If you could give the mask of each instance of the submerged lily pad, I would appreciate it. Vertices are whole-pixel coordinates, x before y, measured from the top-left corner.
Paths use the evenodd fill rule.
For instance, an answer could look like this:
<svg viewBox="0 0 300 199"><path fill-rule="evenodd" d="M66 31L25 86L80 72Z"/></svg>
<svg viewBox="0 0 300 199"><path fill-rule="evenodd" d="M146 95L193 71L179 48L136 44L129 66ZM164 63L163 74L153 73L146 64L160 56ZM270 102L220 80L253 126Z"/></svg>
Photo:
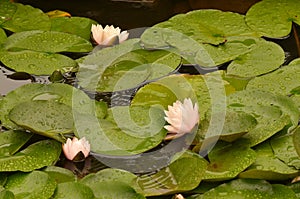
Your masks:
<svg viewBox="0 0 300 199"><path fill-rule="evenodd" d="M3 64L9 68L10 68L18 72L25 72L30 74L39 75L49 75L53 73L53 71L61 69L68 67L75 67L78 65L75 61L68 57L63 55L57 54L39 52L24 50L26 51L12 52L7 52L3 53L0 59Z"/></svg>
<svg viewBox="0 0 300 199"><path fill-rule="evenodd" d="M246 21L248 26L254 30L267 37L276 38L285 37L291 32L292 22L300 24L299 15L300 17L300 12L298 8L300 7L300 2L296 0L264 0L257 3L251 7L248 11L246 15Z"/></svg>
<svg viewBox="0 0 300 199"><path fill-rule="evenodd" d="M298 170L293 167L290 167L275 156L273 152L272 148L269 142L265 142L255 147L255 151L257 155L256 161L248 168L243 172L239 174L239 177L244 178L260 179L271 180L285 180L290 179L298 175Z"/></svg>
<svg viewBox="0 0 300 199"><path fill-rule="evenodd" d="M45 172L58 183L71 182L77 181L75 180L77 179L76 177L72 171L68 169L56 166L53 166L51 165L42 170Z"/></svg>
<svg viewBox="0 0 300 199"><path fill-rule="evenodd" d="M218 180L218 181L231 179L237 176L241 172L254 163L256 159L256 155L255 151L248 147L235 143L233 144L218 144L214 147L212 151L209 152L208 157L210 162L207 169L203 179L208 180Z"/></svg>
<svg viewBox="0 0 300 199"><path fill-rule="evenodd" d="M40 171L31 171L33 172L25 173L18 172L14 174L13 174L9 177L7 182L5 186L6 189L10 191L14 194L16 198L24 198L28 199L30 198L35 199L39 198L40 199L46 199L50 198L53 194L56 187L56 183L55 182L47 173Z"/></svg>
<svg viewBox="0 0 300 199"><path fill-rule="evenodd" d="M197 187L203 178L207 165L207 161L197 154L189 151L185 151L187 152L177 154L172 161L169 166L153 174L145 174L138 177L137 180L138 185L141 187L142 191L145 196L155 196L174 193L191 190Z"/></svg>
<svg viewBox="0 0 300 199"><path fill-rule="evenodd" d="M244 198L257 198L272 199L274 198L279 199L283 199L288 198L295 199L297 198L294 192L289 188L287 186L274 184L274 186L268 182L264 180L250 179L238 179L225 183L217 187L210 190L202 195L196 195L190 199L214 199L216 198L221 199Z"/></svg>
<svg viewBox="0 0 300 199"><path fill-rule="evenodd" d="M74 124L73 119L72 108L67 105L53 101L41 100L36 100L34 101L25 102L19 104L12 109L9 114L9 119L24 129L28 130L34 133L38 134L55 139L63 143L65 139L64 134L72 133Z"/></svg>
<svg viewBox="0 0 300 199"><path fill-rule="evenodd" d="M20 131L6 131L0 133L0 157L13 155L14 154L32 137L32 134L26 132Z"/></svg>
<svg viewBox="0 0 300 199"><path fill-rule="evenodd" d="M0 170L1 172L10 171L22 171L27 172L47 166L54 164L58 159L61 152L61 145L59 142L52 140L42 140L31 145L19 152L11 156L8 156L0 157Z"/></svg>
<svg viewBox="0 0 300 199"><path fill-rule="evenodd" d="M7 12L6 15L11 15L12 11L12 8L15 7L16 9L15 13L10 17L12 18L6 18L4 23L2 23L2 27L13 32L18 32L30 30L49 30L51 26L51 23L49 17L39 9L33 7L29 5L24 5L19 3L15 3L12 5L10 5L10 9L7 10L3 9Z"/></svg>
<svg viewBox="0 0 300 199"><path fill-rule="evenodd" d="M47 52L51 53L60 52L90 52L92 49L92 44L87 40L83 38L76 35L61 32L51 31L44 31L34 30L32 31L25 31L16 33L8 37L4 45L5 49L12 51L13 50L19 50L21 49L26 50L30 50L42 52Z"/></svg>
<svg viewBox="0 0 300 199"><path fill-rule="evenodd" d="M63 199L90 198L95 198L95 197L92 190L87 186L81 183L77 182L63 182L65 183L60 183L58 184L54 194L51 198L54 199Z"/></svg>

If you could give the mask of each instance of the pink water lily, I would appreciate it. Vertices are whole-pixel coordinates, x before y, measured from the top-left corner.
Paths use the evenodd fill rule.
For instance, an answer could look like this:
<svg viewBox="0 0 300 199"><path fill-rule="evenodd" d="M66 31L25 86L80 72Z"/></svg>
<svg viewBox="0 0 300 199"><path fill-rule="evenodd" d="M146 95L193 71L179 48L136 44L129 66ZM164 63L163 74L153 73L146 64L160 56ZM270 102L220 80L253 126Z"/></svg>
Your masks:
<svg viewBox="0 0 300 199"><path fill-rule="evenodd" d="M121 43L127 39L129 35L130 34L126 31L122 31L121 33L121 29L118 27L114 28L114 26L112 25L110 26L106 25L104 29L103 29L102 25L99 24L95 25L93 24L91 28L92 36L94 40L98 45L102 45L106 46L111 45L118 39L119 43Z"/></svg>
<svg viewBox="0 0 300 199"><path fill-rule="evenodd" d="M76 137L73 137L73 139L68 138L65 144L63 144L62 148L66 158L70 160L73 160L79 152L82 152L85 158L86 157L89 155L90 151L90 145L88 141L84 137L78 140Z"/></svg>
<svg viewBox="0 0 300 199"><path fill-rule="evenodd" d="M178 100L174 103L173 102L173 106L168 106L168 111L164 111L166 116L165 119L169 124L164 126L165 129L168 130L168 134L165 138L165 140L169 140L180 137L187 133L191 132L191 131L199 121L199 117L198 106L197 102L193 107L193 103L190 98L186 98L186 100L185 98L182 104L182 102Z"/></svg>

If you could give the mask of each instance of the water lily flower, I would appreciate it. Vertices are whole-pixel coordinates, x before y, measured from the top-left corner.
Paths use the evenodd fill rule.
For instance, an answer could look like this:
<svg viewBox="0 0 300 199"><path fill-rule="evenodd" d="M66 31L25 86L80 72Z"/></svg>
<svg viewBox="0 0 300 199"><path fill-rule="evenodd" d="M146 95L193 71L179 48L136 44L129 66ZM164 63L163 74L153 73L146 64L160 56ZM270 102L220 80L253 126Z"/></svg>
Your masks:
<svg viewBox="0 0 300 199"><path fill-rule="evenodd" d="M79 152L82 152L85 158L86 157L89 155L90 149L90 145L88 141L87 141L85 137L82 138L78 140L76 137L73 137L73 139L68 138L65 144L63 144L62 149L63 147L63 151L67 159L72 160L74 159Z"/></svg>
<svg viewBox="0 0 300 199"><path fill-rule="evenodd" d="M117 39L118 43L122 43L124 41L128 38L129 34L127 31L122 31L121 33L121 29L118 27L114 28L114 26L112 25L110 26L106 25L104 29L103 29L102 25L99 24L95 25L93 24L91 28L92 36L95 42L99 45L107 46L110 45L114 44L116 41Z"/></svg>
<svg viewBox="0 0 300 199"><path fill-rule="evenodd" d="M164 128L169 131L167 137L166 135L165 140L169 140L180 137L187 133L191 132L191 131L199 121L198 103L195 103L194 107L191 98L188 98L184 99L183 104L182 102L178 100L174 103L173 102L173 106L168 106L168 111L164 111L166 116L165 119L169 124L170 125L165 125Z"/></svg>

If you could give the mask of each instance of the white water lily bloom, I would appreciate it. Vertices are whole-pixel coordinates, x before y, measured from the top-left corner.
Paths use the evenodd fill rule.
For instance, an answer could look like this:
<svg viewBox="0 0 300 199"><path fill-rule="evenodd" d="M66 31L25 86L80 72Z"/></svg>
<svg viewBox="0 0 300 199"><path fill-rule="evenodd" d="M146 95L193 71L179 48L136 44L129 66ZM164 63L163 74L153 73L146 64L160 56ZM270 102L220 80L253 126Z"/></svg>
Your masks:
<svg viewBox="0 0 300 199"><path fill-rule="evenodd" d="M129 35L130 34L126 31L122 31L121 33L121 29L118 27L114 28L114 26L112 25L110 26L106 25L104 29L103 29L102 25L98 24L96 25L92 24L91 30L93 38L98 45L105 45L103 46L111 45L116 41L116 37L118 39L119 43L121 43L127 39Z"/></svg>
<svg viewBox="0 0 300 199"><path fill-rule="evenodd" d="M63 151L67 159L72 160L73 160L80 151L84 154L84 157L86 157L89 155L90 151L90 145L88 141L84 137L78 140L76 137L73 137L73 139L68 138L65 144L63 144L62 149L63 147Z"/></svg>
<svg viewBox="0 0 300 199"><path fill-rule="evenodd" d="M173 106L168 106L168 111L164 111L166 116L165 119L169 124L170 125L165 125L164 128L169 131L167 136L166 136L165 140L170 140L176 138L177 138L187 133L191 132L191 131L199 121L198 103L197 105L197 103L193 106L192 100L189 98L185 98L187 99L184 99L183 103L178 100L174 103L173 102Z"/></svg>

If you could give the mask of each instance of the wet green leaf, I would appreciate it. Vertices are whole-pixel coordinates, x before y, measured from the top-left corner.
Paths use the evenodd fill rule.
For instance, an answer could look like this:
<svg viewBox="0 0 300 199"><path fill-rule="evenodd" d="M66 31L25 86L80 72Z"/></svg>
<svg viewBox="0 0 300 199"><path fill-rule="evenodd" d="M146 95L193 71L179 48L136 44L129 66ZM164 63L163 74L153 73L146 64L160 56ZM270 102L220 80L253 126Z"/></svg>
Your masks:
<svg viewBox="0 0 300 199"><path fill-rule="evenodd" d="M137 178L137 182L143 191L144 195L149 196L156 196L161 195L181 192L191 190L197 187L203 178L207 165L207 161L197 154L192 152L187 151L184 153L179 153L170 164L169 166L153 174L146 174L142 175Z"/></svg>
<svg viewBox="0 0 300 199"><path fill-rule="evenodd" d="M287 198L296 199L295 193L289 188L283 185L276 185L278 184L272 185L265 180L249 179L237 179L221 185L201 195L193 197L191 198L198 199L216 199L214 198L223 199L229 199L248 198L259 199L257 198L272 199L283 199Z"/></svg>
<svg viewBox="0 0 300 199"><path fill-rule="evenodd" d="M56 31L68 33L77 35L87 40L90 40L91 34L91 28L92 24L96 24L98 23L93 20L88 18L80 17L53 17L55 18L51 18L51 29L52 31Z"/></svg>
<svg viewBox="0 0 300 199"><path fill-rule="evenodd" d="M42 31L35 30L31 31L18 32L8 37L5 43L5 49L10 50L19 50L21 49L26 50L30 50L42 52L47 52L51 53L60 52L88 52L92 50L92 46L90 42L86 40L79 36L61 32L51 31Z"/></svg>
<svg viewBox="0 0 300 199"><path fill-rule="evenodd" d="M300 22L299 18L300 14L298 7L300 6L300 2L296 0L264 0L259 2L251 7L248 11L246 15L246 21L248 26L254 30L258 32L264 36L274 38L278 38L286 36L291 32L292 22L299 24Z"/></svg>
<svg viewBox="0 0 300 199"><path fill-rule="evenodd" d="M289 134L281 133L283 134L273 137L270 141L270 143L273 150L275 156L289 166L294 167L297 169L300 169L300 160L295 148L293 141L293 134Z"/></svg>
<svg viewBox="0 0 300 199"><path fill-rule="evenodd" d="M53 101L41 100L33 100L35 101L30 101L18 104L10 111L9 115L9 119L19 126L34 133L55 139L63 143L65 139L63 134L67 134L72 132L74 124L73 119L72 108L67 105Z"/></svg>
<svg viewBox="0 0 300 199"><path fill-rule="evenodd" d="M15 13L17 9L17 8L16 4L13 3L9 1L5 0L1 0L0 3L0 8L1 6L0 13L0 25L2 28L2 24L6 22L7 21L11 20L11 19Z"/></svg>
<svg viewBox="0 0 300 199"><path fill-rule="evenodd" d="M256 155L255 151L246 146L241 145L236 143L232 144L218 144L209 152L208 157L210 162L206 172L203 179L208 180L216 180L218 181L231 179L237 176L241 172L254 163L256 159Z"/></svg>
<svg viewBox="0 0 300 199"><path fill-rule="evenodd" d="M91 199L95 198L93 192L88 186L78 182L63 182L65 183L60 183L58 184L54 194L51 198L56 199L79 199L86 198Z"/></svg>
<svg viewBox="0 0 300 199"><path fill-rule="evenodd" d="M273 152L272 148L269 142L265 142L255 147L255 151L257 155L256 161L246 170L238 175L240 176L238 177L245 178L259 179L272 180L285 180L290 179L296 176L297 176L298 172L299 171L292 167L290 167L275 156Z"/></svg>
<svg viewBox="0 0 300 199"><path fill-rule="evenodd" d="M244 54L239 56L232 61L229 65L227 69L227 74L230 75L247 78L256 76L264 74L272 71L280 67L284 62L285 58L285 54L282 48L278 44L260 39L262 40L257 40L256 45L252 48L250 52Z"/></svg>
<svg viewBox="0 0 300 199"><path fill-rule="evenodd" d="M26 172L30 171L54 164L58 159L61 152L61 144L56 141L52 140L44 140L35 143L31 145L19 152L11 156L1 157L0 158L0 170L1 172L6 171L22 171Z"/></svg>
<svg viewBox="0 0 300 199"><path fill-rule="evenodd" d="M75 181L76 179L76 177L73 172L68 169L56 166L49 166L42 170L45 172L58 183L71 182Z"/></svg>
<svg viewBox="0 0 300 199"><path fill-rule="evenodd" d="M16 198L29 199L47 199L51 197L54 192L56 185L55 181L48 176L49 175L44 172L40 171L31 171L33 172L26 173L18 172L14 174L13 174L9 177L6 185L5 186L6 189L10 191L14 194Z"/></svg>
<svg viewBox="0 0 300 199"><path fill-rule="evenodd" d="M0 157L13 155L14 154L32 137L32 134L27 133L22 131L6 131L0 133Z"/></svg>
<svg viewBox="0 0 300 199"><path fill-rule="evenodd" d="M49 75L53 73L53 71L61 69L68 67L75 67L78 65L75 61L68 57L63 55L57 54L39 52L24 50L25 51L13 52L9 52L3 53L3 54L0 59L3 64L9 68L10 68L18 72L26 72L30 74L39 75Z"/></svg>
<svg viewBox="0 0 300 199"><path fill-rule="evenodd" d="M297 59L292 60L288 65L300 65L300 58L295 58Z"/></svg>
<svg viewBox="0 0 300 199"><path fill-rule="evenodd" d="M2 27L13 32L18 32L30 30L49 30L51 26L51 23L49 17L39 9L33 7L29 5L25 5L18 3L14 3L13 6L16 6L16 10L12 17L11 18L7 18L3 24L2 23ZM12 6L9 7L11 7L8 13L6 14L11 14Z"/></svg>
<svg viewBox="0 0 300 199"><path fill-rule="evenodd" d="M297 153L300 158L300 129L299 127L297 128L296 129L293 134L293 143Z"/></svg>
<svg viewBox="0 0 300 199"><path fill-rule="evenodd" d="M137 185L134 180L138 177L137 176L129 172L122 170L117 169L113 169L109 168L111 169L105 169L98 172L94 174L90 174L83 178L80 182L86 185L92 189L96 198L116 198L129 199L133 198L140 199L144 198L141 194L137 193L135 189Z"/></svg>
<svg viewBox="0 0 300 199"><path fill-rule="evenodd" d="M4 42L7 38L7 36L4 30L0 27L0 44L3 43L4 43Z"/></svg>

